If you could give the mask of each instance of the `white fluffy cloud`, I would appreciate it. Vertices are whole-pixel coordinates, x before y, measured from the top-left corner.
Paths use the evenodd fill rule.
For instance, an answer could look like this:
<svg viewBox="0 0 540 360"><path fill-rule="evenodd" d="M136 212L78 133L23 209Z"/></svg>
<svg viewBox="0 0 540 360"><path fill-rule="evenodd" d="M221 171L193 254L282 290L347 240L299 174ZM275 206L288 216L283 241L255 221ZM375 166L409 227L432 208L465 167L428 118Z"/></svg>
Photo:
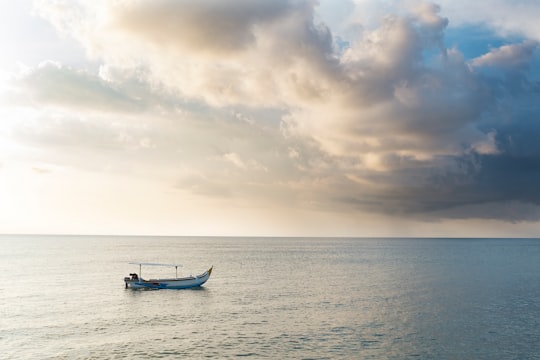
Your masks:
<svg viewBox="0 0 540 360"><path fill-rule="evenodd" d="M426 3L416 4L407 15L388 16L377 29L363 31L342 54L336 53L330 29L314 20L315 3L301 1L280 1L269 4L252 1L244 1L233 6L227 3L207 1L197 3L161 1L151 2L85 2L77 11L87 12L80 23L72 23L60 17L66 12L65 5L59 9L57 1L51 6L43 1L41 11L66 31L76 34L91 53L104 59L110 68L138 71L137 75L180 96L202 100L213 106L248 106L281 108L289 112L286 122L289 130L315 138L330 152L337 155L347 154L378 153L381 149L402 155L426 157L430 154L454 154L460 152L465 135L469 149L486 142L487 135L467 126L481 111L480 84L458 53L447 53L442 41L447 19L440 16L438 6ZM440 52L430 67L423 58L424 51ZM395 146L389 148L387 136Z"/></svg>
<svg viewBox="0 0 540 360"><path fill-rule="evenodd" d="M261 203L268 201L335 210L357 209L389 213L430 214L439 217L479 216L483 204L539 204L540 199L525 196L532 183L517 184L496 175L508 168L508 156L520 156L515 143L531 125L531 117L537 114L537 80L530 71L537 54L538 31L527 14L521 27L517 21L496 22L498 11L482 2L462 6L468 11L458 11L456 5L443 1L440 6L424 1L394 2L340 1L334 12L323 17L316 2L299 0L259 1L82 1L40 0L35 10L65 35L78 41L93 61L100 64L100 71L76 70L50 62L17 77L8 93L18 106L40 108L39 127L19 128L13 133L27 143L78 143L89 150L109 148L100 158L112 157L116 165L125 164L125 159L141 159L138 174L151 167L154 174L167 173L176 187L207 196L223 196ZM447 48L443 37L454 16L459 24L471 21L486 23L499 32L516 31L531 39L504 45L474 59L466 59L459 48ZM521 218L503 212L491 211L484 217ZM514 13L536 9L537 5L525 1ZM540 155L540 149L529 145L527 154ZM505 186L520 186L524 191L506 191ZM484 16L473 10L483 5ZM514 171L525 174L523 167Z"/></svg>

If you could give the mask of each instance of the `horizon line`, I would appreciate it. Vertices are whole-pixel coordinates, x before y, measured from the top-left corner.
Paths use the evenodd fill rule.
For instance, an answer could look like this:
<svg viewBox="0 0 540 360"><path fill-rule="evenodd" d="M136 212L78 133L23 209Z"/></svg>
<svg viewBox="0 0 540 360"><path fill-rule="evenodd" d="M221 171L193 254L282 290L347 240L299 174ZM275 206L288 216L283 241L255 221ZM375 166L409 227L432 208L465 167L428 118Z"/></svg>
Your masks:
<svg viewBox="0 0 540 360"><path fill-rule="evenodd" d="M66 233L0 233L1 237L12 236L47 236L52 237L56 236L61 237L135 237L178 238L251 238L288 238L307 239L311 238L318 239L334 239L338 238L345 239L540 239L540 237L530 236L523 236L509 237L499 236L495 237L491 236L369 236L361 235L355 236L349 235L345 236L335 235L330 236L326 235L322 236L298 235L170 235L148 234L88 234Z"/></svg>

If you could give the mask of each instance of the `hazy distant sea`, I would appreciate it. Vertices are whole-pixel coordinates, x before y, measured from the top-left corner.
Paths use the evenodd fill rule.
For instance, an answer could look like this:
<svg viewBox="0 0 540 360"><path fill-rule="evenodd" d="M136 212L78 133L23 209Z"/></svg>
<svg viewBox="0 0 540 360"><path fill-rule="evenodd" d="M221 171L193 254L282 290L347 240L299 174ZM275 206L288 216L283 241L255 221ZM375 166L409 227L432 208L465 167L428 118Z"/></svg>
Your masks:
<svg viewBox="0 0 540 360"><path fill-rule="evenodd" d="M25 236L0 236L0 357L4 359L74 359L233 358L241 356L256 358L292 359L540 359L540 239L433 239L241 238ZM201 273L214 264L214 271L208 283L200 290L174 290L136 291L124 289L123 277L139 269L131 261L164 262L183 262L182 274ZM171 276L175 269L143 268L143 277Z"/></svg>

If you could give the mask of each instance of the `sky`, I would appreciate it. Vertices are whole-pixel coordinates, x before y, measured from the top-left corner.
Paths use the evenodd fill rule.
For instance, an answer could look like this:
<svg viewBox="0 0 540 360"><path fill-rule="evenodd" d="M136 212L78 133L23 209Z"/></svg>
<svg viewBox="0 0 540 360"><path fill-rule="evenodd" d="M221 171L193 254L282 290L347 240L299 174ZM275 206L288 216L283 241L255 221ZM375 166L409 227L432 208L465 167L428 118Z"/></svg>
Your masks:
<svg viewBox="0 0 540 360"><path fill-rule="evenodd" d="M0 233L51 234L197 235L252 236L319 236L540 237L540 21L540 3L536 0L440 0L435 2L398 0L197 0L23 0L0 2Z"/></svg>

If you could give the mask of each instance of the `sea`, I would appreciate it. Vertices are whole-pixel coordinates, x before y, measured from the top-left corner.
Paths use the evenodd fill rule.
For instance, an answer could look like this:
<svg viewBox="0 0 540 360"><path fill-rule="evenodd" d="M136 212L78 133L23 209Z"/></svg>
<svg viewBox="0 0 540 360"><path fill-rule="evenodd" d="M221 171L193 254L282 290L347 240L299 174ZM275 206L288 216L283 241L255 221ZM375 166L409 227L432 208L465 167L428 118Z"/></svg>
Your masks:
<svg viewBox="0 0 540 360"><path fill-rule="evenodd" d="M234 359L238 358L269 359L540 359L540 239L340 238L185 237L121 236L18 236L2 235L0 241L0 359ZM200 274L213 266L212 276L202 288L188 290L126 290L122 279L140 268L130 262L181 263L180 275ZM143 278L170 277L175 275L175 268L142 267Z"/></svg>

